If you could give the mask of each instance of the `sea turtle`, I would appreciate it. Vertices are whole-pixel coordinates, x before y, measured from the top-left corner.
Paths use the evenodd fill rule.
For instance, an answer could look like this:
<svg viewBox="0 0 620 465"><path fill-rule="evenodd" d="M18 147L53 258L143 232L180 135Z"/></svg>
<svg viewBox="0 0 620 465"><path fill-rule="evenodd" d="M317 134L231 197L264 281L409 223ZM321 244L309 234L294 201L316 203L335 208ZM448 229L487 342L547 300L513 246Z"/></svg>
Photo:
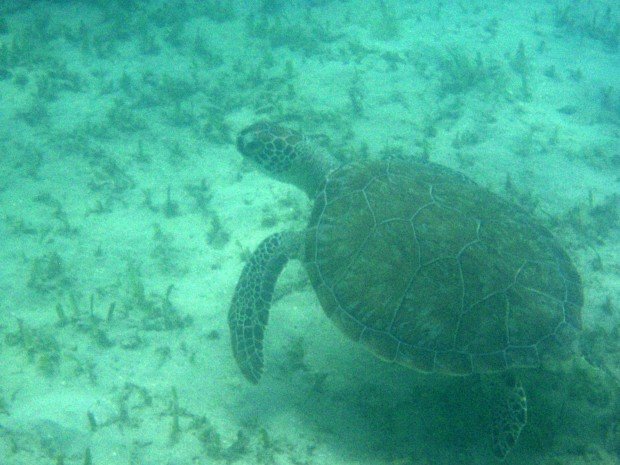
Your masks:
<svg viewBox="0 0 620 465"><path fill-rule="evenodd" d="M275 233L261 242L246 264L234 292L228 318L234 357L244 377L257 384L263 371L263 337L276 279L289 259L301 260L326 315L351 339L359 341L380 358L422 371L456 375L503 372L500 394L490 407L494 414L491 429L494 454L502 460L514 446L527 419L526 395L515 373L521 369L552 365L573 354L575 337L581 328L582 287L580 277L570 259L549 231L526 212L451 169L433 163L408 160L354 161L340 165L298 132L269 122L258 122L241 131L237 139L238 151L276 179L294 184L315 201L306 230Z"/></svg>

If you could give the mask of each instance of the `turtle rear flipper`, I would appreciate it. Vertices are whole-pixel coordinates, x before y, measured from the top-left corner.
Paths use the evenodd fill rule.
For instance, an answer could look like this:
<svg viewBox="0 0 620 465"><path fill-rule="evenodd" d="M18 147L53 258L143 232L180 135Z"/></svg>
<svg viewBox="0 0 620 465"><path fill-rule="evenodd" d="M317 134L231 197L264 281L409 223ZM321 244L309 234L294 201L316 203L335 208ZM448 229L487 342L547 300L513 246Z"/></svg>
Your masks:
<svg viewBox="0 0 620 465"><path fill-rule="evenodd" d="M243 374L250 382L257 384L261 376L263 367L263 338L268 319L272 296L277 279L289 259L297 258L300 242L298 233L288 232L274 234L261 242L250 258L243 270L234 293L228 317L233 353L237 363Z"/></svg>
<svg viewBox="0 0 620 465"><path fill-rule="evenodd" d="M509 376L504 389L493 409L492 428L492 445L494 455L500 459L504 459L516 444L520 434L527 421L527 400L522 384L511 376Z"/></svg>

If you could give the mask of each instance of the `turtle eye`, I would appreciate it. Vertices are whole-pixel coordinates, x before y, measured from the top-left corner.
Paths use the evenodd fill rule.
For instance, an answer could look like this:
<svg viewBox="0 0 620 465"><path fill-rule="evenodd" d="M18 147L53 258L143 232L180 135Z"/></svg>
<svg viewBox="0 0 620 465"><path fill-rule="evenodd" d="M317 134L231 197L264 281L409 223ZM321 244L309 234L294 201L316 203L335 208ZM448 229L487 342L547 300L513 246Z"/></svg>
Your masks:
<svg viewBox="0 0 620 465"><path fill-rule="evenodd" d="M249 142L244 146L244 153L249 156L255 156L262 153L264 148L263 144L255 140L253 140Z"/></svg>
<svg viewBox="0 0 620 465"><path fill-rule="evenodd" d="M237 142L237 147L240 153L247 157L254 158L260 155L264 148L264 144L258 139L251 134L243 133L238 136Z"/></svg>

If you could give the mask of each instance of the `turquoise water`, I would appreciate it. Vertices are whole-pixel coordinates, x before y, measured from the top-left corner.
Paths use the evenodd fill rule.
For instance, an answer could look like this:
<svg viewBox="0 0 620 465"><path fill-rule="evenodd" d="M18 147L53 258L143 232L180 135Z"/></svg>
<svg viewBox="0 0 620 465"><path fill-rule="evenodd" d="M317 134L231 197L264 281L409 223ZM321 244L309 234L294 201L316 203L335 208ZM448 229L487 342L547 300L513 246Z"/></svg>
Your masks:
<svg viewBox="0 0 620 465"><path fill-rule="evenodd" d="M227 314L239 275L258 243L276 231L304 229L314 203L299 189L268 177L242 158L234 144L239 131L258 120L274 121L301 132L319 155L329 154L335 166L363 160L427 160L454 169L523 209L552 232L573 261L583 283L582 331L576 356L561 364L517 373L527 393L528 422L504 464L620 464L620 142L620 8L613 0L498 2L317 1L4 1L0 3L0 428L0 464L188 464L403 465L499 463L491 451L490 422L501 377L482 375L455 377L421 373L381 361L343 335L323 313L303 266L293 260L278 280L264 342L265 370L259 385L246 382L232 356Z"/></svg>

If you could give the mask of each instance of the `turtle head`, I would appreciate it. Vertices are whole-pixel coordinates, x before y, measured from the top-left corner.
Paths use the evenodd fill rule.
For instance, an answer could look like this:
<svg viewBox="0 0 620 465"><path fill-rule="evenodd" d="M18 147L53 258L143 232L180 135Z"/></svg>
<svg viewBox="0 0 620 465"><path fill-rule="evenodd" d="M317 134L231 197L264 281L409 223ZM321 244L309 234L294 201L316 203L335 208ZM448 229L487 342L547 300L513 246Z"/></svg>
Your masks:
<svg viewBox="0 0 620 465"><path fill-rule="evenodd" d="M302 134L294 130L272 123L263 121L251 125L241 131L237 138L237 148L244 157L252 161L268 174L276 179L293 184L304 190L309 196L313 196L322 182L331 166L330 158L319 154Z"/></svg>
<svg viewBox="0 0 620 465"><path fill-rule="evenodd" d="M278 175L289 171L298 157L298 151L305 142L304 137L296 131L267 122L258 122L242 130L237 138L237 147L240 153L257 164L269 174Z"/></svg>

